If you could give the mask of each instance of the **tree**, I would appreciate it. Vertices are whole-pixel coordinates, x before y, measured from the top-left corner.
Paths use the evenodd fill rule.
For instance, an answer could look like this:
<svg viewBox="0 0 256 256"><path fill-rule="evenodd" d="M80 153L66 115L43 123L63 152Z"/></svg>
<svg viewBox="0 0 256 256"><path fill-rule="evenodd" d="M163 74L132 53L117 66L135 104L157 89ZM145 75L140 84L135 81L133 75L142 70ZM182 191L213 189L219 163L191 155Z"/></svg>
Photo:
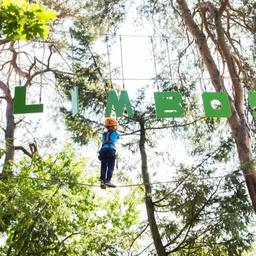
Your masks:
<svg viewBox="0 0 256 256"><path fill-rule="evenodd" d="M12 55L11 60L2 65L2 70L8 63L14 69L16 73L27 78L29 85L31 81L31 72L36 63L32 63L27 72L23 71L17 63L18 54L15 48L15 40L30 40L39 37L43 38L48 35L49 25L47 24L55 18L55 12L53 11L46 10L45 7L37 4L30 4L25 1L16 1L2 0L0 7L0 44L4 45L9 44ZM13 160L15 148L14 141L14 133L16 125L13 113L13 100L9 86L9 80L11 76L9 71L9 75L5 77L6 81L0 80L0 88L4 94L3 99L5 99L7 104L6 111L6 117L5 138L6 150L3 171L7 171L10 161Z"/></svg>
<svg viewBox="0 0 256 256"><path fill-rule="evenodd" d="M138 213L135 206L135 194L125 196L121 204L120 194L115 192L115 198L111 192L109 197L104 199L93 187L96 178L92 175L85 177L84 173L85 161L76 159L74 151L68 146L53 157L49 156L41 159L36 153L32 159L25 157L12 167L19 173L14 176L7 176L1 179L1 187L0 196L1 200L0 221L0 232L7 239L0 251L0 255L100 255L123 254L129 247L129 241L134 235L132 230L138 219Z"/></svg>
<svg viewBox="0 0 256 256"><path fill-rule="evenodd" d="M221 57L223 68L227 68L227 73L229 77L229 82L232 84L229 99L232 111L232 115L228 120L236 145L238 155L251 199L254 210L256 211L256 172L252 148L252 140L247 119L247 114L245 110L245 94L247 90L253 88L253 76L250 66L236 46L235 39L231 30L234 27L241 27L242 25L232 17L243 18L240 10L235 8L227 1L222 1L219 6L209 2L205 3L199 4L199 8L200 18L198 22L193 17L186 1L176 1L181 12L180 13L186 27L194 38L199 50L202 59L208 71L215 90L219 92L223 91L227 93L228 89L217 66L216 62L213 57L211 49L207 41L207 37L213 42L215 49ZM245 20L245 30L253 29ZM225 16L228 20L228 24L224 24ZM202 23L202 28L198 25Z"/></svg>

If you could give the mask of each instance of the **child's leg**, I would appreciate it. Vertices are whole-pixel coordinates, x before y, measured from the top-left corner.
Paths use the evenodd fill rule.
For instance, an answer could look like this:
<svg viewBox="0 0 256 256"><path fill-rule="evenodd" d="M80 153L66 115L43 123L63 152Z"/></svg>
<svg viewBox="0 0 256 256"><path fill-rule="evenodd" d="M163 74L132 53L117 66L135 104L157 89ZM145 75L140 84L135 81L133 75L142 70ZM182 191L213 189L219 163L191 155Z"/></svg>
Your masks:
<svg viewBox="0 0 256 256"><path fill-rule="evenodd" d="M100 179L101 183L100 186L102 189L106 189L105 181L106 179L107 163L107 159L105 158L104 157L101 161L101 168Z"/></svg>
<svg viewBox="0 0 256 256"><path fill-rule="evenodd" d="M100 179L101 181L105 181L106 179L106 175L108 163L108 160L105 158L104 157L101 161L101 166Z"/></svg>
<svg viewBox="0 0 256 256"><path fill-rule="evenodd" d="M115 153L114 151L112 152L111 153L108 158L107 167L107 175L106 179L108 182L111 181L111 180L113 173L115 165Z"/></svg>

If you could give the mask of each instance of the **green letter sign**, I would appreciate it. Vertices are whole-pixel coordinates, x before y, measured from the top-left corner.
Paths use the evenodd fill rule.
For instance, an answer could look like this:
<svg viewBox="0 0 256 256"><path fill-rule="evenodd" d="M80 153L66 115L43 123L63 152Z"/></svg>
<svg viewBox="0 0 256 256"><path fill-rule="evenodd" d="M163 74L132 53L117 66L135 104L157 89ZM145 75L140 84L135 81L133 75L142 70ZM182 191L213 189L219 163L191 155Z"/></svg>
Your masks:
<svg viewBox="0 0 256 256"><path fill-rule="evenodd" d="M40 104L26 105L26 87L22 86L23 87L15 87L14 104L14 114L33 113L43 112L43 104Z"/></svg>
<svg viewBox="0 0 256 256"><path fill-rule="evenodd" d="M256 110L255 112L256 104L256 92L254 91L252 91L248 93L248 100L249 104L253 111L252 113L253 117L256 117Z"/></svg>
<svg viewBox="0 0 256 256"><path fill-rule="evenodd" d="M202 95L203 103L206 117L229 117L232 115L230 106L228 96L226 93L222 92L204 92ZM214 107L210 104L213 100L217 100L221 105L217 108L212 108Z"/></svg>
<svg viewBox="0 0 256 256"><path fill-rule="evenodd" d="M181 103L182 97L180 93L175 91L171 92L172 91L167 91L165 92L155 92L154 95L155 100L156 114L157 118L162 118L179 117L183 116L184 110L180 103Z"/></svg>
<svg viewBox="0 0 256 256"><path fill-rule="evenodd" d="M120 93L120 95L119 100L115 91L114 90L110 90L108 95L106 111L105 113L105 117L107 117L111 116L112 108L113 106L117 117L121 117L123 114L125 106L129 117L133 117L133 111L128 94L126 90L122 90Z"/></svg>
<svg viewBox="0 0 256 256"><path fill-rule="evenodd" d="M72 109L72 115L76 115L79 111L79 100L78 87L76 86L72 88L71 93Z"/></svg>

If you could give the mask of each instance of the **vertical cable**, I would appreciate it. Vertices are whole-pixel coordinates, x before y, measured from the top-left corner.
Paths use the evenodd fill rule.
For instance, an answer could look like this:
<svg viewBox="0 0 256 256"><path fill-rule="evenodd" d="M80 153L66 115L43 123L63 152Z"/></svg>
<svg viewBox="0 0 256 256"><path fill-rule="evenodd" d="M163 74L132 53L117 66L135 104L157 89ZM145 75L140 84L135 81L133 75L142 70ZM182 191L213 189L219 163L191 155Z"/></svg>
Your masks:
<svg viewBox="0 0 256 256"><path fill-rule="evenodd" d="M196 47L197 56L199 56L198 59L200 65L199 66L199 77L201 89L202 91L206 91L206 84L204 80L204 65L202 61L201 63L200 54L198 47ZM195 50L194 53L195 55Z"/></svg>
<svg viewBox="0 0 256 256"><path fill-rule="evenodd" d="M21 61L20 60L20 53L19 55L20 48L19 39L18 41L18 50L17 54L18 58L18 64L19 68L21 68L20 65ZM21 86L21 76L19 72L19 86Z"/></svg>
<svg viewBox="0 0 256 256"><path fill-rule="evenodd" d="M159 91L159 85L157 75L158 77L157 71L156 58L155 54L155 50L154 43L152 35L150 38L151 40L152 51L154 64L155 75L156 85L157 83L157 88Z"/></svg>
<svg viewBox="0 0 256 256"><path fill-rule="evenodd" d="M42 96L42 91L43 77L43 69L44 65L45 51L45 45L43 42L43 48L42 63L42 69L40 73L40 86L39 97L39 101L41 104Z"/></svg>
<svg viewBox="0 0 256 256"><path fill-rule="evenodd" d="M106 38L106 46L107 50L108 62L109 71L110 85L112 89L112 79L111 68L110 57L109 46L108 41L109 39L107 35Z"/></svg>
<svg viewBox="0 0 256 256"><path fill-rule="evenodd" d="M169 46L169 42L168 38L165 38L166 45L167 55L168 62L169 72L171 84L173 83L172 73L171 64L170 57Z"/></svg>
<svg viewBox="0 0 256 256"><path fill-rule="evenodd" d="M71 59L72 57L71 63L72 71L73 81L74 79L74 72L75 74L74 69L74 51L73 47L74 49L73 37L72 33L70 33L71 41Z"/></svg>
<svg viewBox="0 0 256 256"><path fill-rule="evenodd" d="M124 76L124 71L123 58L123 54L122 43L122 39L121 34L119 38L120 38L120 48L121 62L121 67L122 77L123 89L125 89Z"/></svg>

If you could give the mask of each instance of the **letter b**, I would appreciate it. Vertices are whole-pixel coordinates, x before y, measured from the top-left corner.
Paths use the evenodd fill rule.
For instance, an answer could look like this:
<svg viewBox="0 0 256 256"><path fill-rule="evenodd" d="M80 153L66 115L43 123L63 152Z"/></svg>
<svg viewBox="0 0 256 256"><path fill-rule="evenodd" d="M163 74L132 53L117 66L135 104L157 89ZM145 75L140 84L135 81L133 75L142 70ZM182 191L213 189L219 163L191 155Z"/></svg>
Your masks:
<svg viewBox="0 0 256 256"><path fill-rule="evenodd" d="M155 92L154 95L155 100L156 114L157 118L164 118L179 117L183 116L184 110L182 106L180 105L182 98L180 93L178 92L172 91L169 91L165 92Z"/></svg>

